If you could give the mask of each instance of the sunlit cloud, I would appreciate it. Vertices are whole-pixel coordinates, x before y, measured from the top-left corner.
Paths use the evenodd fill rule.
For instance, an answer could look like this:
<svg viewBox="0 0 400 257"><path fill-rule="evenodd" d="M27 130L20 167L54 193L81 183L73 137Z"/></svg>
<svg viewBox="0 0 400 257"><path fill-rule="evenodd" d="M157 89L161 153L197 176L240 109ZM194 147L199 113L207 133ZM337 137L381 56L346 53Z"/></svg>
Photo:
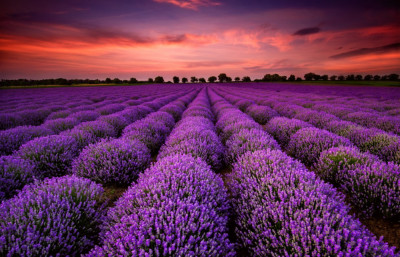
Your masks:
<svg viewBox="0 0 400 257"><path fill-rule="evenodd" d="M182 8L190 9L194 10L198 10L199 7L213 6L217 6L222 4L221 3L210 0L154 0L155 2L162 3L167 3L175 5Z"/></svg>

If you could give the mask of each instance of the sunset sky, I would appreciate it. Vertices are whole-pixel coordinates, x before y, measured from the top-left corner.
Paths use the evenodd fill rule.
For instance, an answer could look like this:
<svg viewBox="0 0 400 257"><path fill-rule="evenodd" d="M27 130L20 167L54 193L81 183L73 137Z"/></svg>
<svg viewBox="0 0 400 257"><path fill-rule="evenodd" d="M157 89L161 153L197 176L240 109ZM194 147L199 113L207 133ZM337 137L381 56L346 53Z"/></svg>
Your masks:
<svg viewBox="0 0 400 257"><path fill-rule="evenodd" d="M0 79L12 79L23 78L34 79L63 77L68 78L115 78L128 79L132 77L142 80L160 75L170 81L173 75L184 76L208 77L223 72L232 77L262 78L265 73L294 74L302 77L304 73L313 72L320 74L379 74L400 73L400 4L396 1L353 1L349 0L325 1L306 1L290 0L286 1L236 0L114 0L67 0L63 1L53 0L3 0L0 9Z"/></svg>

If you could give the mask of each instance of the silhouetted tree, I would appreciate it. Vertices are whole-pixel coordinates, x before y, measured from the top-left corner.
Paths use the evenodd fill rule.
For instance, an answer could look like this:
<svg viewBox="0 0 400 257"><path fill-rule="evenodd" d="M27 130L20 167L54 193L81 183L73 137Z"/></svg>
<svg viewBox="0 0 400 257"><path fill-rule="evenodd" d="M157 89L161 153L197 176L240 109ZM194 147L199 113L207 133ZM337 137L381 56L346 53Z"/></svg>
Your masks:
<svg viewBox="0 0 400 257"><path fill-rule="evenodd" d="M291 74L288 79L290 81L295 81L296 77L295 79L295 75Z"/></svg>
<svg viewBox="0 0 400 257"><path fill-rule="evenodd" d="M363 75L356 75L355 78L355 80L360 81L361 81L363 77L361 76Z"/></svg>
<svg viewBox="0 0 400 257"><path fill-rule="evenodd" d="M135 78L130 78L129 83L136 83L139 81Z"/></svg>
<svg viewBox="0 0 400 257"><path fill-rule="evenodd" d="M375 75L374 78L374 80L380 80L381 76L377 75Z"/></svg>
<svg viewBox="0 0 400 257"><path fill-rule="evenodd" d="M156 78L155 76L154 82L157 83L164 83L164 78L161 76L157 76Z"/></svg>
<svg viewBox="0 0 400 257"><path fill-rule="evenodd" d="M149 83L153 83L155 81L151 78L149 78L148 81Z"/></svg>
<svg viewBox="0 0 400 257"><path fill-rule="evenodd" d="M346 80L349 81L354 81L355 79L355 78L354 74L350 74L346 76Z"/></svg>
<svg viewBox="0 0 400 257"><path fill-rule="evenodd" d="M367 81L368 81L372 80L373 76L371 75L365 75L364 80Z"/></svg>
<svg viewBox="0 0 400 257"><path fill-rule="evenodd" d="M220 73L218 76L218 79L220 83L222 83L226 81L227 77L228 76L224 73Z"/></svg>
<svg viewBox="0 0 400 257"><path fill-rule="evenodd" d="M199 82L202 83L206 83L206 82L205 78L199 78Z"/></svg>
<svg viewBox="0 0 400 257"><path fill-rule="evenodd" d="M382 81L387 80L388 80L388 76L387 75L383 75L381 78Z"/></svg>
<svg viewBox="0 0 400 257"><path fill-rule="evenodd" d="M281 76L280 79L282 81L287 81L287 76Z"/></svg>
<svg viewBox="0 0 400 257"><path fill-rule="evenodd" d="M296 80L297 81L302 81L302 78L301 77L297 77Z"/></svg>
<svg viewBox="0 0 400 257"><path fill-rule="evenodd" d="M226 81L228 82L232 82L232 78L230 77L226 77Z"/></svg>
<svg viewBox="0 0 400 257"><path fill-rule="evenodd" d="M188 81L189 80L185 77L182 78L182 83L187 83Z"/></svg>
<svg viewBox="0 0 400 257"><path fill-rule="evenodd" d="M321 75L315 74L314 73L314 78L313 76L314 80L316 80L317 81L321 79Z"/></svg>
<svg viewBox="0 0 400 257"><path fill-rule="evenodd" d="M195 83L199 80L194 76L192 76L191 79L191 83Z"/></svg>
<svg viewBox="0 0 400 257"><path fill-rule="evenodd" d="M208 78L208 82L213 83L217 80L217 77L216 76L212 76Z"/></svg>
<svg viewBox="0 0 400 257"><path fill-rule="evenodd" d="M339 81L344 81L345 79L346 78L342 75L338 76L338 78Z"/></svg>
<svg viewBox="0 0 400 257"><path fill-rule="evenodd" d="M309 81L313 79L314 78L316 74L310 72L310 73L305 74L304 76L305 80Z"/></svg>
<svg viewBox="0 0 400 257"><path fill-rule="evenodd" d="M330 75L330 80L332 81L336 81L337 77L336 75L332 75L331 77Z"/></svg>
<svg viewBox="0 0 400 257"><path fill-rule="evenodd" d="M251 78L248 76L244 76L242 79L243 82L251 82Z"/></svg>
<svg viewBox="0 0 400 257"><path fill-rule="evenodd" d="M175 83L179 83L180 80L179 77L175 76L173 78L173 82Z"/></svg>
<svg viewBox="0 0 400 257"><path fill-rule="evenodd" d="M389 80L391 81L395 81L399 80L399 74L390 74L388 77Z"/></svg>
<svg viewBox="0 0 400 257"><path fill-rule="evenodd" d="M240 81L240 77L236 77L234 78L235 82L239 82Z"/></svg>
<svg viewBox="0 0 400 257"><path fill-rule="evenodd" d="M322 75L321 78L322 80L327 81L328 79L328 75Z"/></svg>
<svg viewBox="0 0 400 257"><path fill-rule="evenodd" d="M111 78L106 78L105 80L105 84L106 83L108 84L112 82Z"/></svg>

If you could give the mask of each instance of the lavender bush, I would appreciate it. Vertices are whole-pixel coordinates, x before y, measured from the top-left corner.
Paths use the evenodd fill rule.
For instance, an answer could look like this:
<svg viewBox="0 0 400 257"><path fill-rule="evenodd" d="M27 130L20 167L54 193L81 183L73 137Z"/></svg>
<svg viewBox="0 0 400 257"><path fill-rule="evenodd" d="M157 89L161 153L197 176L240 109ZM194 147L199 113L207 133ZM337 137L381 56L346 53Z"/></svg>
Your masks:
<svg viewBox="0 0 400 257"><path fill-rule="evenodd" d="M267 106L256 105L252 105L248 107L247 106L246 113L249 115L258 123L259 123L263 125L270 121L273 118L280 115L276 112L276 111Z"/></svg>
<svg viewBox="0 0 400 257"><path fill-rule="evenodd" d="M81 122L74 118L60 118L58 119L54 119L46 121L43 125L45 127L53 131L55 133L53 134L58 134L63 131L70 129L71 129Z"/></svg>
<svg viewBox="0 0 400 257"><path fill-rule="evenodd" d="M286 148L290 140L290 137L294 134L299 130L303 128L309 127L313 127L309 123L295 119L291 119L283 117L275 117L268 122L265 127L266 131L270 134L285 148Z"/></svg>
<svg viewBox="0 0 400 257"><path fill-rule="evenodd" d="M102 184L129 185L136 179L139 173L146 169L150 162L150 151L144 144L137 140L133 141L121 139L116 139L112 140L104 140L96 144L90 145L82 151L78 158L75 159L72 166L72 172L78 176L85 177Z"/></svg>
<svg viewBox="0 0 400 257"><path fill-rule="evenodd" d="M97 241L104 214L104 208L101 202L103 191L102 187L89 180L72 176L67 176L58 178L53 178L27 186L16 196L0 204L0 256L76 256L86 253Z"/></svg>
<svg viewBox="0 0 400 257"><path fill-rule="evenodd" d="M34 182L34 166L31 162L17 157L11 156L2 156L0 159L0 202L13 196L21 189L27 184Z"/></svg>

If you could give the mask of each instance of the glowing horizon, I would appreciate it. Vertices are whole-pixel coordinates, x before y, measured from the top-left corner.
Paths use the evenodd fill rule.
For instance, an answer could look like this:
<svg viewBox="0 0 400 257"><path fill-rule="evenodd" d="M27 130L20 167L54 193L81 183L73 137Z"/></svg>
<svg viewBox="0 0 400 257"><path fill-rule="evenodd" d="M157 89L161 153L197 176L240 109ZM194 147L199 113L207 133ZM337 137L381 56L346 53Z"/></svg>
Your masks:
<svg viewBox="0 0 400 257"><path fill-rule="evenodd" d="M302 76L308 72L331 75L362 74L387 74L400 72L400 22L396 18L400 9L385 3L367 2L365 9L358 4L348 5L346 10L339 8L347 2L339 1L337 6L308 4L289 1L282 4L251 0L244 4L240 1L184 0L151 0L136 2L120 0L114 5L106 1L98 1L96 5L83 4L77 5L73 0L60 3L41 0L35 4L22 0L7 5L0 13L0 64L2 79L12 79L23 78L34 79L63 77L68 79L76 78L103 79L107 77L125 79L133 77L142 80L160 75L169 80L175 75L181 77L207 77L224 72L233 77L261 78L267 73Z"/></svg>

